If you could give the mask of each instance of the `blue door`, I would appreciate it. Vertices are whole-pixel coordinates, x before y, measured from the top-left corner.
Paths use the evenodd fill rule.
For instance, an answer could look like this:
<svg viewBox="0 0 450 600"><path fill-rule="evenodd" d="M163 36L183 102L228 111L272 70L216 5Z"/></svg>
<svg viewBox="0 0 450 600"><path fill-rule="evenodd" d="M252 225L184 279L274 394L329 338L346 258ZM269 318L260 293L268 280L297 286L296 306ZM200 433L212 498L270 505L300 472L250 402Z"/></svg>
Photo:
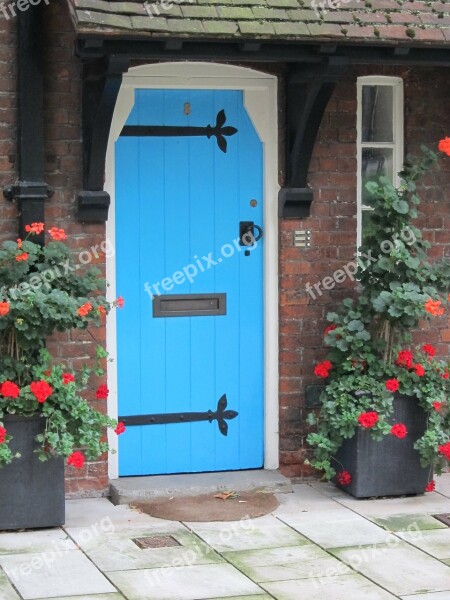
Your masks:
<svg viewBox="0 0 450 600"><path fill-rule="evenodd" d="M119 417L126 422L127 430L119 439L119 472L121 476L248 469L263 467L264 394L263 385L263 193L262 144L244 107L242 91L172 90L136 89L134 106L116 145L116 265L118 293L126 299L125 309L117 313L117 353Z"/></svg>

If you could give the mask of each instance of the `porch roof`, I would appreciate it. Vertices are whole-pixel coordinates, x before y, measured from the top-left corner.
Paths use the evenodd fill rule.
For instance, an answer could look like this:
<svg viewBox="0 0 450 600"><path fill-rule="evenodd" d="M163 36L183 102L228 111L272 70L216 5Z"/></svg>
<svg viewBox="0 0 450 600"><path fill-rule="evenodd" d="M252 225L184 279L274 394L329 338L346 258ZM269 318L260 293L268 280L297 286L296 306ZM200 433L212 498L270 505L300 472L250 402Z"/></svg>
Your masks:
<svg viewBox="0 0 450 600"><path fill-rule="evenodd" d="M344 43L367 43L379 45L399 45L444 47L450 43L450 0L213 0L152 0L144 1L90 0L67 0L76 30L82 37L99 36L107 38L157 39L173 37L201 40L223 39L236 41L255 40Z"/></svg>

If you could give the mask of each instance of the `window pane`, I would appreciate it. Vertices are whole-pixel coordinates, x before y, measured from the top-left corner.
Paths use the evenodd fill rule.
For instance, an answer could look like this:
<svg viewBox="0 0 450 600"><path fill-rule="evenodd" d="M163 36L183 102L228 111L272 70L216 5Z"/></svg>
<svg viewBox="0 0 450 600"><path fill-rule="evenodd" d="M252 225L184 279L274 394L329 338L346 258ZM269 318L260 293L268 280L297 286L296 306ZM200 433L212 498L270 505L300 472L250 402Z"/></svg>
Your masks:
<svg viewBox="0 0 450 600"><path fill-rule="evenodd" d="M363 245L366 239L364 238L372 233L372 225L370 221L370 216L373 210L369 209L363 209L362 212L362 240Z"/></svg>
<svg viewBox="0 0 450 600"><path fill-rule="evenodd" d="M368 181L378 181L379 176L385 176L389 178L393 181L393 150L389 148L362 148L362 170L361 174L362 190L362 204L367 206L370 195L365 186Z"/></svg>
<svg viewBox="0 0 450 600"><path fill-rule="evenodd" d="M362 142L393 142L393 87L384 85L378 86L362 86Z"/></svg>

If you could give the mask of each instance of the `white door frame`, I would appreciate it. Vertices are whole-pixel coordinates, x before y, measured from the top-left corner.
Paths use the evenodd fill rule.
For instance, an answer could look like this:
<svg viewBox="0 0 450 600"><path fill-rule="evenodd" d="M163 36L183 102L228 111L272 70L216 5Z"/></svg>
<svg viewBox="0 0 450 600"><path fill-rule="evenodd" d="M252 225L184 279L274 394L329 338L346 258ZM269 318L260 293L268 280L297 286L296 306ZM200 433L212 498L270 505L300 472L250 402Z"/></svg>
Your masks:
<svg viewBox="0 0 450 600"><path fill-rule="evenodd" d="M106 236L113 249L115 246L115 143L134 104L134 92L135 88L160 89L204 89L243 90L245 107L263 144L264 162L264 221L265 225L264 262L264 318L265 328L264 337L265 401L264 469L278 469L279 463L278 335L278 165L277 80L275 76L243 67L211 63L176 62L146 65L133 68L124 75L113 118L107 152L105 189L112 197L106 229ZM114 310L107 320L107 350L112 361L108 367L108 414L115 419L118 413L117 382L116 319ZM106 272L109 284L108 297L113 300L120 291L116 289L115 255L107 257ZM118 453L109 453L109 478L118 478ZM109 441L112 449L118 449L117 435L110 432Z"/></svg>

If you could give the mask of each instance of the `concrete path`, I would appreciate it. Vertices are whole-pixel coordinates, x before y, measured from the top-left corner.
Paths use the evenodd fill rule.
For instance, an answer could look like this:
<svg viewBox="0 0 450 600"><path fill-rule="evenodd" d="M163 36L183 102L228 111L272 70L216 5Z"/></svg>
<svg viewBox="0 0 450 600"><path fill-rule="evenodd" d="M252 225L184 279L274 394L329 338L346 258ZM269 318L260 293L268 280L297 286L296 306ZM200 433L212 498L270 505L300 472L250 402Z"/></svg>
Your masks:
<svg viewBox="0 0 450 600"><path fill-rule="evenodd" d="M405 600L450 600L450 529L431 516L435 514L450 514L450 473L438 479L436 492L413 498L362 501L354 499L329 484L318 483L293 485L293 493L279 494L280 506L273 514L252 520L223 523L182 523L159 520L139 513L124 506L114 506L106 499L76 500L68 502L66 527L59 529L0 534L0 600L225 600ZM149 538L158 537L159 548L141 548Z"/></svg>

